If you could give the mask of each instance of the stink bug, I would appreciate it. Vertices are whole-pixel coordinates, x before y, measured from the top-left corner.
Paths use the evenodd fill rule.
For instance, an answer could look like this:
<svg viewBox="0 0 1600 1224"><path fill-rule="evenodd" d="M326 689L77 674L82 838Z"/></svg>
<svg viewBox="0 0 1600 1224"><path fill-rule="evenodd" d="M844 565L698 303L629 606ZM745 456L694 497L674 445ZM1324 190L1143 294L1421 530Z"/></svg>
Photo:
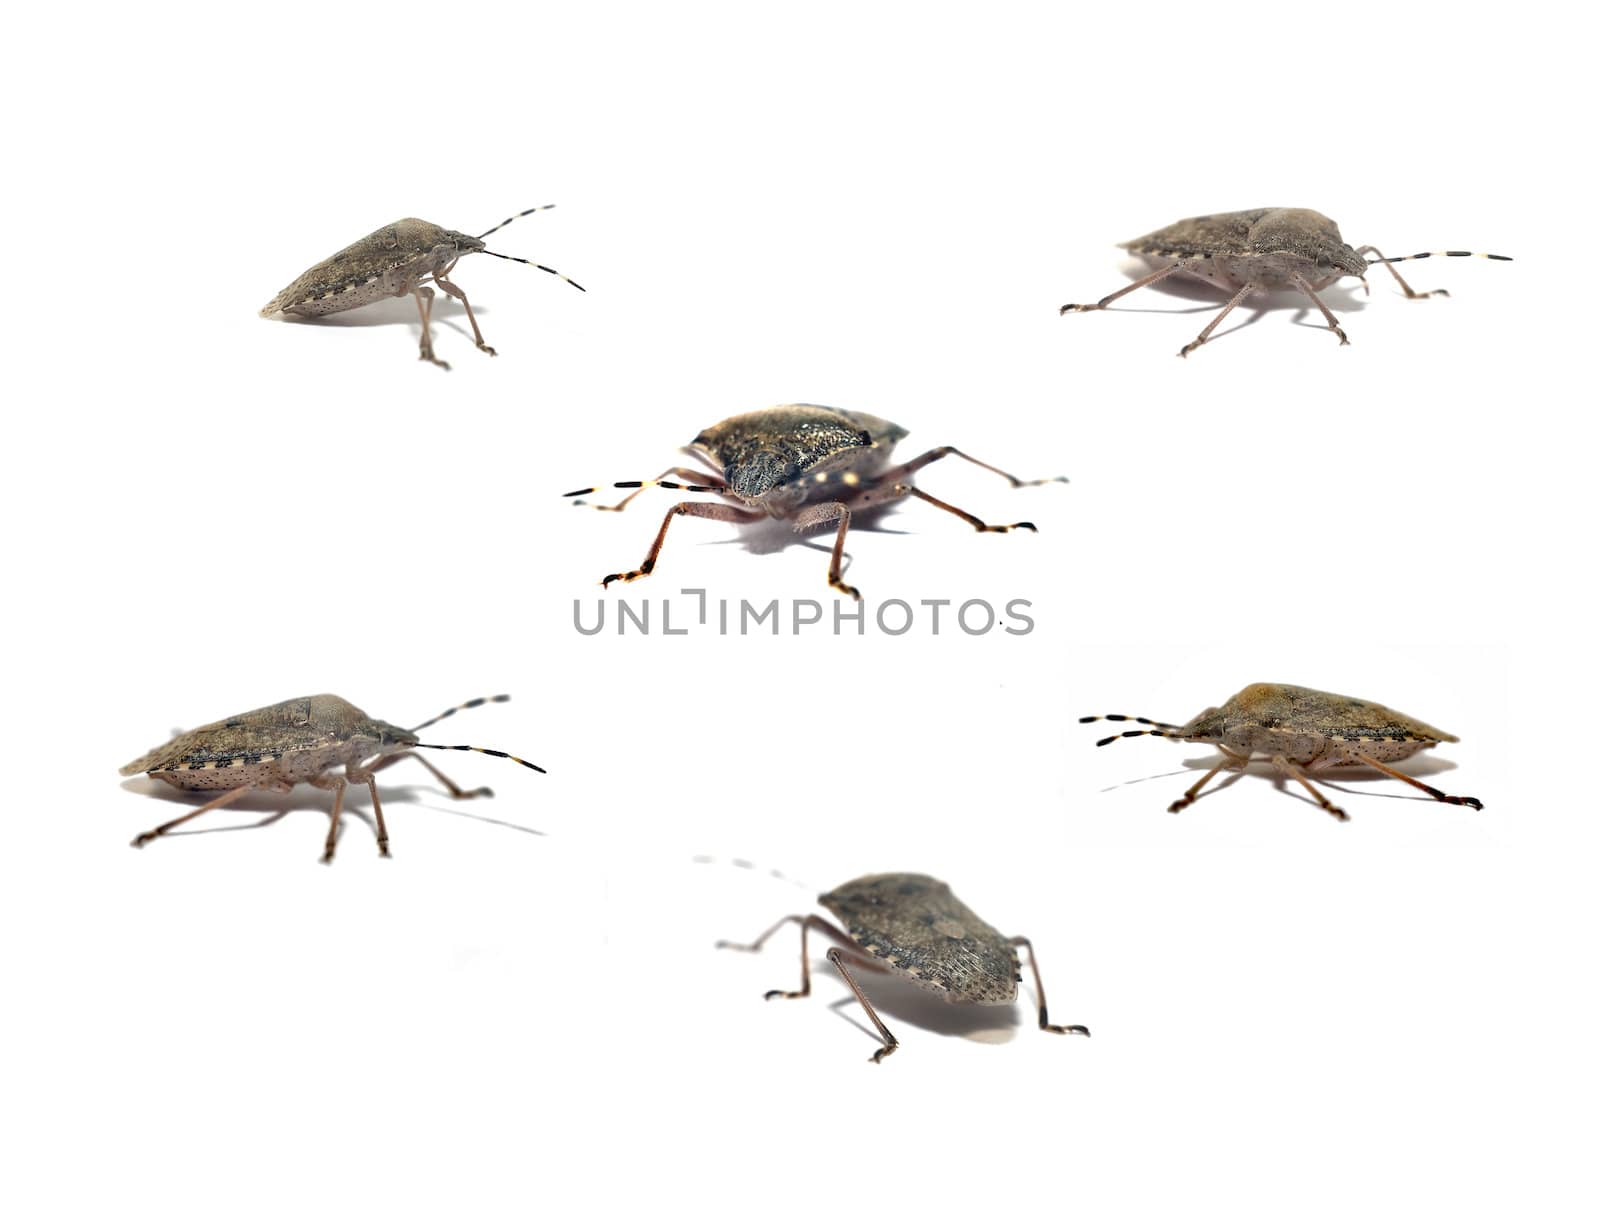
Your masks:
<svg viewBox="0 0 1600 1224"><path fill-rule="evenodd" d="M1174 260L1093 304L1063 304L1060 314L1100 310L1124 295L1178 273L1210 281L1232 292L1230 300L1194 340L1178 352L1184 357L1204 343L1229 312L1255 292L1293 288L1309 296L1342 344L1350 343L1340 324L1316 292L1347 276L1357 277L1370 295L1364 275L1373 263L1387 266L1408 299L1448 296L1447 290L1413 291L1394 267L1395 263L1438 256L1473 257L1509 262L1510 257L1463 251L1429 252L1387 259L1374 245L1353 249L1343 241L1335 222L1314 210L1295 208L1267 208L1192 217L1119 245L1140 256Z"/></svg>
<svg viewBox="0 0 1600 1224"><path fill-rule="evenodd" d="M366 784L371 794L379 855L389 857L388 836L373 774L401 760L416 759L458 800L493 795L487 786L465 792L413 749L421 748L472 751L504 758L543 774L543 768L499 750L469 746L420 743L415 733L459 711L510 699L506 695L475 699L450 709L416 727L404 729L373 718L341 698L327 694L289 700L187 731L121 768L122 776L146 773L179 789L223 792L195 810L139 835L131 844L137 848L210 811L229 804L251 790L288 792L300 781L334 792L323 863L334 857L346 784ZM343 765L343 775L331 772Z"/></svg>
<svg viewBox="0 0 1600 1224"><path fill-rule="evenodd" d="M1376 703L1297 686L1257 682L1240 691L1221 706L1207 709L1183 726L1124 715L1084 716L1080 721L1135 721L1151 729L1128 731L1099 740L1101 748L1119 739L1148 735L1216 746L1223 758L1167 809L1176 813L1196 801L1202 788L1225 767L1242 773L1252 757L1261 753L1286 777L1300 783L1322 808L1343 822L1349 816L1313 786L1306 772L1344 766L1365 766L1416 787L1441 802L1482 809L1477 798L1448 795L1392 767L1389 762L1402 760L1442 742L1457 743L1459 738Z"/></svg>
<svg viewBox="0 0 1600 1224"><path fill-rule="evenodd" d="M826 954L857 998L884 1042L871 1058L877 1063L898 1048L898 1041L884 1024L845 964L872 972L893 972L950 1002L997 1006L1013 1003L1021 980L1018 948L1027 948L1034 979L1039 1028L1053 1033L1090 1035L1085 1026L1050 1024L1036 956L1027 937L1004 937L955 897L947 884L926 875L895 873L864 876L848 882L817 898L845 926L843 930L816 914L785 916L748 945L721 940L717 947L756 953L776 931L792 921L801 927L801 984L799 990L769 990L765 999L807 997L811 989L807 936L813 928L838 944Z"/></svg>
<svg viewBox="0 0 1600 1224"><path fill-rule="evenodd" d="M878 510L910 495L960 517L979 532L1037 531L1033 522L991 525L914 487L911 477L921 468L952 454L1002 477L1014 488L1066 480L1062 477L1024 481L949 446L937 447L906 463L889 467L890 451L908 431L894 423L868 414L806 404L790 404L730 417L704 431L683 451L718 470L714 473L673 466L652 480L618 482L614 487L636 490L617 504L594 508L621 512L643 489L653 486L694 493L715 493L727 503L682 501L668 511L644 561L637 570L606 574L601 583L632 582L653 572L672 518L684 515L748 524L769 519L791 520L797 532L838 522L828 575L830 586L857 600L860 592L841 578L844 541L854 514ZM599 491L592 486L563 495L579 497ZM684 484L662 479L670 474L691 482Z"/></svg>
<svg viewBox="0 0 1600 1224"><path fill-rule="evenodd" d="M583 287L553 269L531 261L486 250L483 239L517 219L555 206L546 204L517 214L475 237L414 218L402 219L371 233L303 273L259 311L263 318L277 313L313 317L354 309L389 297L415 296L421 320L420 358L448 370L448 363L434 357L430 325L433 291L430 282L463 303L478 348L493 357L496 351L485 343L467 297L448 277L460 257L479 252L535 267L560 278L581 291Z"/></svg>

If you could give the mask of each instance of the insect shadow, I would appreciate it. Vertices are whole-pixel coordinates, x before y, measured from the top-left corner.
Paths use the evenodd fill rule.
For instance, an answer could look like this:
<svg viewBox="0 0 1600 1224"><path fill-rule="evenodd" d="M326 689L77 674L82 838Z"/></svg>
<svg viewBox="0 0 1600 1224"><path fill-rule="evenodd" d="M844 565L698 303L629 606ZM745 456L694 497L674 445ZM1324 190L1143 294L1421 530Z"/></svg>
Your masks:
<svg viewBox="0 0 1600 1224"><path fill-rule="evenodd" d="M916 984L885 973L863 975L870 986L873 1006L878 1011L917 1029L944 1036L958 1037L992 1045L1006 1044L1015 1039L1021 1026L1021 1017L1015 1004L1002 1007L974 1007L952 1006ZM825 967L816 972L828 974L844 994L826 1006L830 1011L874 1040L879 1034L860 1016L858 1002L832 963L824 961Z"/></svg>
<svg viewBox="0 0 1600 1224"><path fill-rule="evenodd" d="M243 796L229 806L237 814L264 813L263 818L249 822L173 830L163 836L173 838L219 833L245 832L272 826L292 812L314 811L326 819L325 801L318 803L318 792L295 790L292 799L265 792ZM418 795L430 797L447 793L422 784L381 787L384 802L393 801L403 804L409 811L426 811L473 820L540 837L549 836L545 831L511 821L423 801ZM176 791L164 786L158 786L146 775L122 781L120 788L127 792L192 807L204 806L207 794L200 791ZM375 832L377 827L363 796L351 791L342 808L343 816L353 816ZM341 828L339 841L345 836Z"/></svg>
<svg viewBox="0 0 1600 1224"><path fill-rule="evenodd" d="M371 304L359 310L312 317L285 315L284 320L295 325L334 328L357 328L403 326L420 337L421 327L416 311L408 299L386 299ZM458 321L466 317L466 310L451 298L445 298L433 304L430 314L431 323L442 326L470 340L472 334ZM479 306L474 308L476 314L486 316L492 313L491 309Z"/></svg>

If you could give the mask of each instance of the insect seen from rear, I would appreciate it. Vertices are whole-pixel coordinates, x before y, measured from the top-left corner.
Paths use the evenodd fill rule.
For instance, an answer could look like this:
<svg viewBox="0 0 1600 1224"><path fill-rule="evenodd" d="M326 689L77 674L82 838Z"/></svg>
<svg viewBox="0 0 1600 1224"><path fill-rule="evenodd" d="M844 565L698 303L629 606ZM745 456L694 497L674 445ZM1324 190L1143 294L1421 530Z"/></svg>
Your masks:
<svg viewBox="0 0 1600 1224"><path fill-rule="evenodd" d="M1348 814L1328 800L1309 780L1307 773L1338 767L1364 766L1404 782L1445 803L1482 809L1477 798L1449 795L1402 772L1390 765L1443 742L1454 743L1459 738L1374 702L1291 685L1258 683L1241 690L1220 707L1209 708L1183 726L1125 715L1088 715L1079 721L1134 721L1151 729L1124 732L1099 740L1100 748L1120 739L1147 735L1217 746L1223 758L1168 808L1176 813L1196 801L1202 788L1223 768L1242 772L1254 756L1266 757L1284 776L1301 784L1322 808L1343 822Z"/></svg>
<svg viewBox="0 0 1600 1224"><path fill-rule="evenodd" d="M559 277L580 291L583 287L548 266L487 250L482 239L520 218L555 206L545 205L519 213L474 237L415 218L403 219L377 230L307 270L275 296L259 313L264 317L280 313L310 318L350 310L387 298L411 295L416 299L421 320L420 358L448 370L449 364L435 357L431 339L432 284L463 303L478 349L492 356L496 351L485 343L467 297L449 277L459 258L479 252L533 267Z"/></svg>
<svg viewBox="0 0 1600 1224"><path fill-rule="evenodd" d="M621 512L643 489L653 486L687 492L716 494L722 502L680 502L668 511L644 561L638 569L607 574L601 584L633 581L653 573L668 529L675 516L692 516L745 524L771 519L790 521L797 532L838 523L828 574L829 586L857 600L860 591L842 580L843 543L854 516L912 496L959 517L980 532L1037 531L1032 521L994 526L922 491L911 482L915 472L951 454L1003 477L1014 488L1066 480L1062 477L1024 481L949 446L937 447L906 463L890 466L890 452L907 431L894 423L868 414L806 404L791 404L733 416L702 432L684 451L716 470L710 472L671 466L653 480L619 482L612 487L635 490L617 504L594 508ZM579 497L599 491L592 486L563 495ZM689 484L665 480L672 475Z"/></svg>
<svg viewBox="0 0 1600 1224"><path fill-rule="evenodd" d="M864 876L850 881L817 898L836 917L844 929L815 914L785 916L748 945L722 941L716 946L745 952L758 952L771 936L791 921L801 928L801 984L799 990L770 990L765 999L808 997L811 989L808 935L813 928L837 944L827 953L884 1041L871 1060L877 1063L897 1049L899 1042L885 1026L846 964L870 972L891 972L953 1003L1005 1006L1016 1000L1020 971L1019 947L1027 949L1033 974L1040 1029L1055 1033L1089 1036L1085 1026L1050 1024L1036 956L1026 936L1004 937L954 896L947 884L926 875L895 873Z"/></svg>
<svg viewBox="0 0 1600 1224"><path fill-rule="evenodd" d="M187 731L121 768L123 777L143 773L183 790L220 792L216 797L188 813L139 835L132 844L137 848L210 811L221 808L253 790L287 792L300 782L333 792L330 824L322 862L333 861L345 789L349 783L366 784L371 794L379 855L389 858L388 837L374 774L400 761L414 758L458 799L492 796L488 787L464 791L413 750L421 748L471 751L504 758L543 774L543 768L499 750L471 746L420 743L416 732L460 711L510 699L506 695L470 700L408 730L373 718L340 697L326 694L289 700Z"/></svg>
<svg viewBox="0 0 1600 1224"><path fill-rule="evenodd" d="M1131 252L1152 259L1171 260L1148 275L1092 304L1063 304L1060 314L1102 310L1124 295L1177 273L1209 281L1231 292L1231 299L1195 339L1178 352L1184 357L1204 343L1229 312L1255 292L1294 288L1310 297L1342 344L1350 343L1338 321L1317 293L1345 276L1357 277L1370 294L1364 275L1370 266L1380 263L1388 267L1408 299L1449 295L1442 289L1419 293L1411 289L1393 265L1399 262L1434 257L1473 257L1509 262L1510 257L1463 251L1428 252L1388 259L1371 244L1354 249L1344 242L1334 221L1311 209L1267 208L1192 217L1120 245Z"/></svg>

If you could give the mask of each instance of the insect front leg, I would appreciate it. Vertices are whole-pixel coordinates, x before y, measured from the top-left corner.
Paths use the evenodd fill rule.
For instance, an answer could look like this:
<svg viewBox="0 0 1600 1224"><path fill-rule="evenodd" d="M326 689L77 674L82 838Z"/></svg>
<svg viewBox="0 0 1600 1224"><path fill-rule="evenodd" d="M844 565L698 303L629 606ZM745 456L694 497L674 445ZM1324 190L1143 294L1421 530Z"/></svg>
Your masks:
<svg viewBox="0 0 1600 1224"><path fill-rule="evenodd" d="M1357 751L1350 754L1353 758L1373 769L1404 782L1425 792L1435 799L1448 804L1468 806L1476 810L1481 810L1483 805L1475 798L1468 796L1455 796L1449 795L1372 757Z"/></svg>
<svg viewBox="0 0 1600 1224"><path fill-rule="evenodd" d="M1236 753L1221 745L1217 744L1223 759L1206 773L1177 800L1168 807L1169 814L1179 812L1196 801L1205 785L1219 772L1225 768L1230 768L1242 772L1248 764L1248 756Z"/></svg>
<svg viewBox="0 0 1600 1224"><path fill-rule="evenodd" d="M453 799L468 799L480 797L493 797L494 792L491 787L484 786L469 790L463 789L446 776L430 761L416 753L407 751L384 757L366 772L373 774L403 760L414 760L426 769L446 788ZM355 779L362 782L366 779Z"/></svg>
<svg viewBox="0 0 1600 1224"><path fill-rule="evenodd" d="M153 840L166 834L171 830L210 811L224 807L255 787L247 785L234 788L225 792L192 811L182 816L167 822L137 836L130 844L135 848L141 848Z"/></svg>
<svg viewBox="0 0 1600 1224"><path fill-rule="evenodd" d="M1215 317L1211 320L1194 341L1184 346L1177 355L1186 358L1190 352L1206 343L1213 331L1231 311L1255 290L1253 286L1244 285Z"/></svg>
<svg viewBox="0 0 1600 1224"><path fill-rule="evenodd" d="M602 586L608 586L613 581L630 582L652 573L663 545L666 533L674 517L679 516L699 517L744 524L760 521L766 516L760 512L743 509L735 506L702 502L681 502L668 511L645 559L637 570L609 574L602 579Z"/></svg>
<svg viewBox="0 0 1600 1224"><path fill-rule="evenodd" d="M434 274L434 281L444 292L462 302L473 331L476 347L491 356L496 356L496 350L485 344L469 301L459 287L445 277L450 268Z"/></svg>
<svg viewBox="0 0 1600 1224"><path fill-rule="evenodd" d="M829 585L858 601L861 597L858 589L842 581L842 563L844 542L851 520L851 512L844 503L835 501L806 506L794 519L794 530L799 531L836 521L839 525L831 555L828 577Z"/></svg>
<svg viewBox="0 0 1600 1224"><path fill-rule="evenodd" d="M1348 345L1350 341L1335 317L1322 301L1308 281L1302 275L1294 274L1293 281L1299 289L1309 296L1324 316L1331 330L1339 336L1341 345Z"/></svg>
<svg viewBox="0 0 1600 1224"><path fill-rule="evenodd" d="M1447 290L1440 289L1424 292L1418 292L1412 289L1395 267L1393 263L1385 262L1384 266L1388 269L1397 281L1408 299L1420 300L1435 296L1450 296ZM1369 253L1376 255L1380 261L1385 259L1382 252L1374 246L1366 245L1356 251L1357 256L1364 257Z"/></svg>
<svg viewBox="0 0 1600 1224"><path fill-rule="evenodd" d="M829 938L842 945L851 946L853 941L841 930L820 916L794 914L780 919L749 944L741 944L730 941L718 941L716 948L747 952L759 952L768 939L791 921L801 927L800 957L801 961L801 985L798 990L790 991L775 989L765 992L764 999L809 997L811 990L808 945L808 931L814 927Z"/></svg>
<svg viewBox="0 0 1600 1224"><path fill-rule="evenodd" d="M1063 1034L1075 1034L1090 1036L1089 1029L1080 1025L1054 1025L1049 1023L1046 1001L1036 955L1030 940L1026 937L1013 937L1010 942L1013 946L1026 949L1035 982L1035 990L1039 1010L1038 1014L1039 1026L1042 1030Z"/></svg>
<svg viewBox="0 0 1600 1224"><path fill-rule="evenodd" d="M431 288L422 286L412 288L418 304L421 321L421 334L419 359L428 361L444 369L449 369L449 363L436 358L433 351L430 326L431 314L431 305L434 294Z"/></svg>
<svg viewBox="0 0 1600 1224"><path fill-rule="evenodd" d="M911 475L923 468L946 457L955 456L1002 477L1014 488L1018 488L1053 483L1070 483L1062 476L1025 480L969 455L953 446L942 446L930 450L915 458L883 472L875 483L892 485L902 483Z"/></svg>
<svg viewBox="0 0 1600 1224"><path fill-rule="evenodd" d="M1105 309L1113 301L1140 288L1155 284L1183 268L1184 262L1180 261L1158 270L1104 297L1094 304L1069 304L1061 306L1059 313L1085 312Z"/></svg>
<svg viewBox="0 0 1600 1224"><path fill-rule="evenodd" d="M1276 767L1287 777L1300 783L1310 794L1322 808L1341 821L1349 821L1348 814L1341 808L1330 802L1309 780L1304 772L1286 757L1280 754L1272 757L1272 764Z"/></svg>
<svg viewBox="0 0 1600 1224"><path fill-rule="evenodd" d="M573 502L574 506L587 506L601 511L620 512L645 489L659 487L681 491L716 493L721 496L732 497L727 484L721 477L682 467L670 467L651 480L616 482L612 487L634 490L614 505L599 505L581 500ZM592 486L564 494L562 496L580 498L598 492L603 486ZM665 480L668 475L679 477L691 483L681 484Z"/></svg>

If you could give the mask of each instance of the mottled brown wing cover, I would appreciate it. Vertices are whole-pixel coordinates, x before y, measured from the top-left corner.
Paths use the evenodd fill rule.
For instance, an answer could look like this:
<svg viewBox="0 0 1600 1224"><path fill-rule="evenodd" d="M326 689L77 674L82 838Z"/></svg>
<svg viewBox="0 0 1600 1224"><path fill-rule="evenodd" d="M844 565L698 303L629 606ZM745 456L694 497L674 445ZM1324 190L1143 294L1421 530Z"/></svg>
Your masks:
<svg viewBox="0 0 1600 1224"><path fill-rule="evenodd" d="M1188 218L1133 240L1119 244L1125 249L1145 253L1169 253L1180 256L1236 255L1250 253L1249 238L1251 229L1264 215L1276 209L1254 209Z"/></svg>
<svg viewBox="0 0 1600 1224"><path fill-rule="evenodd" d="M1375 702L1293 685L1253 684L1231 698L1222 711L1255 719L1264 727L1281 726L1347 740L1364 739L1398 741L1458 742L1458 737Z"/></svg>
<svg viewBox="0 0 1600 1224"><path fill-rule="evenodd" d="M361 711L336 697L327 695L289 700L187 731L119 769L122 776L201 766L208 762L223 762L262 756L276 757L324 747L343 738L343 731L325 716L331 714L336 718L363 718Z"/></svg>
<svg viewBox="0 0 1600 1224"><path fill-rule="evenodd" d="M1013 944L955 897L947 884L925 875L896 873L863 877L847 883L820 897L818 901L835 915L860 947L898 972L956 1002L1007 1004L1015 999L1019 962Z"/></svg>
<svg viewBox="0 0 1600 1224"><path fill-rule="evenodd" d="M722 469L737 491L759 493L784 484L846 453L876 446L886 451L908 432L904 428L872 415L807 404L791 404L734 416L702 432L692 443Z"/></svg>
<svg viewBox="0 0 1600 1224"><path fill-rule="evenodd" d="M382 276L428 253L449 233L440 226L414 218L406 218L376 230L307 270L277 294L260 312L264 316L291 309L298 304L313 302Z"/></svg>

